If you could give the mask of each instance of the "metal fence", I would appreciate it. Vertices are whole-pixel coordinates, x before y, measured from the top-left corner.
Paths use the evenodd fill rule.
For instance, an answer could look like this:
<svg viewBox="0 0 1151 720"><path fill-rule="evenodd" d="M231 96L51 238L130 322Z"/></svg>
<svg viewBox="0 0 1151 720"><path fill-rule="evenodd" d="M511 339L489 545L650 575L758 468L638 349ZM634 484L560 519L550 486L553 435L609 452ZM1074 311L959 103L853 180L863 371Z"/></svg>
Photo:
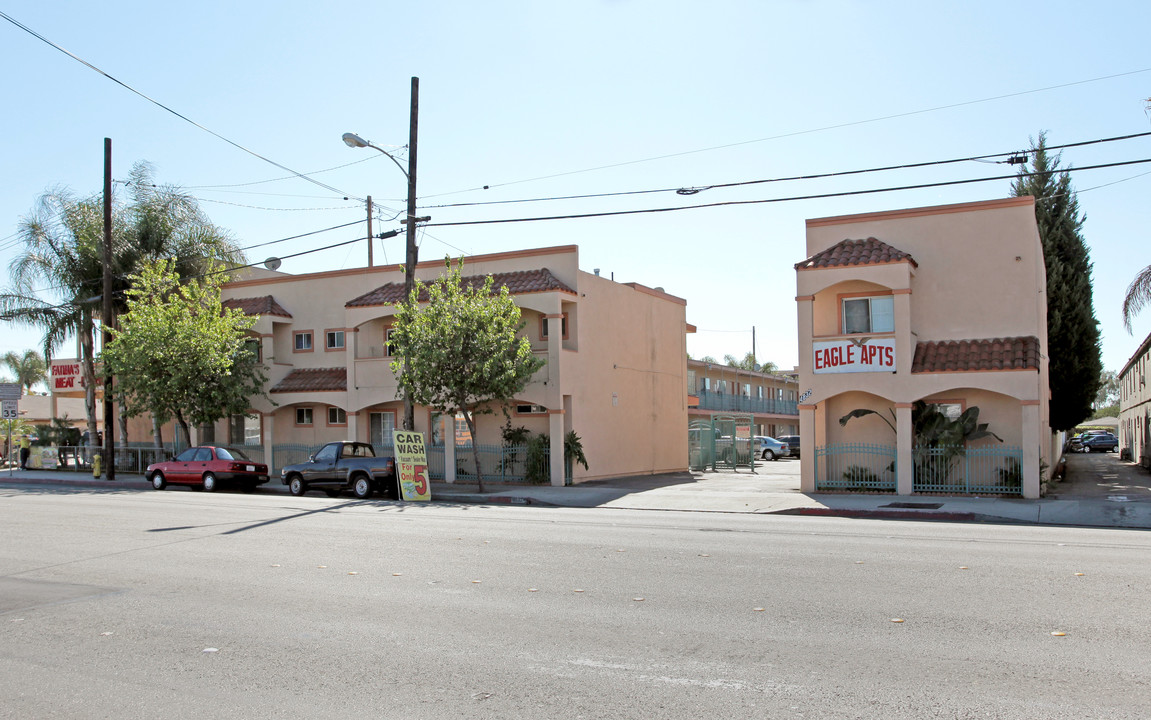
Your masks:
<svg viewBox="0 0 1151 720"><path fill-rule="evenodd" d="M502 483L548 483L550 479L550 446L542 445L533 447L528 445L501 446L493 445L475 445L475 452L479 457L480 468L485 482ZM476 461L471 445L455 447L456 463L456 482L468 482L475 477ZM565 467L565 484L571 484L571 467Z"/></svg>
<svg viewBox="0 0 1151 720"><path fill-rule="evenodd" d="M1022 495L1022 451L1020 447L997 445L977 448L967 448L960 446L928 447L917 447L913 449L914 476L913 492L935 492L959 494L999 494Z"/></svg>
<svg viewBox="0 0 1151 720"><path fill-rule="evenodd" d="M82 472L92 472L93 468L92 460L97 455L104 455L102 447L94 449L87 446L54 446L40 448L38 457L35 453L30 460L30 468ZM148 465L169 459L172 455L168 448L144 447L115 447L115 465L117 472L143 474Z"/></svg>
<svg viewBox="0 0 1151 720"><path fill-rule="evenodd" d="M857 490L894 492L896 488L896 447L892 445L857 443L837 443L816 447L814 456L815 466L816 490Z"/></svg>

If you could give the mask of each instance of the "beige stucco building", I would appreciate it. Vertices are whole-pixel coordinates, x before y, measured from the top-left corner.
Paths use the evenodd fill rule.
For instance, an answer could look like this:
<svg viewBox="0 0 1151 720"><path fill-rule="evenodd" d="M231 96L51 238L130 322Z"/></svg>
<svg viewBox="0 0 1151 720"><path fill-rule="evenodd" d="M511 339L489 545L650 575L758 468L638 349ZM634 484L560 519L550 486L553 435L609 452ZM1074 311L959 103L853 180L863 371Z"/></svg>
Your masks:
<svg viewBox="0 0 1151 720"><path fill-rule="evenodd" d="M621 283L579 270L577 246L563 246L469 257L464 263L463 277L493 275L497 287L507 285L526 322L522 331L545 364L510 406L511 424L558 439L571 429L579 434L590 468L575 467L573 481L684 470L687 466L686 301L636 283ZM263 445L265 461L279 468L284 462L274 456L277 446L315 446L327 441L347 438L387 445L403 414L387 338L405 279L398 265L292 275L261 270L223 286L224 303L258 317L252 332L270 376L267 393L276 404L254 399L250 417L219 422L214 431L217 439ZM502 412L477 416L477 438L463 438L454 418L435 415L427 408L417 408L415 426L443 453L442 478L454 482L457 466L471 457L444 437L490 446L501 445ZM428 283L445 271L440 258L417 265L417 278ZM554 485L566 482L562 452L550 456L549 478Z"/></svg>
<svg viewBox="0 0 1151 720"><path fill-rule="evenodd" d="M1139 462L1144 468L1151 468L1151 392L1146 381L1148 369L1151 364L1151 334L1141 344L1136 352L1119 372L1120 390L1120 411L1118 429L1119 448L1127 458Z"/></svg>
<svg viewBox="0 0 1151 720"><path fill-rule="evenodd" d="M807 220L807 259L796 265L799 338L799 408L802 457L801 490L866 489L909 494L913 492L1018 492L1029 498L1039 497L1041 466L1050 465L1053 441L1048 422L1049 404L1044 260L1031 197ZM953 417L973 406L979 407L979 420L1004 441L984 439L946 457L915 447L912 407L922 400ZM878 412L840 424L840 419L857 408Z"/></svg>

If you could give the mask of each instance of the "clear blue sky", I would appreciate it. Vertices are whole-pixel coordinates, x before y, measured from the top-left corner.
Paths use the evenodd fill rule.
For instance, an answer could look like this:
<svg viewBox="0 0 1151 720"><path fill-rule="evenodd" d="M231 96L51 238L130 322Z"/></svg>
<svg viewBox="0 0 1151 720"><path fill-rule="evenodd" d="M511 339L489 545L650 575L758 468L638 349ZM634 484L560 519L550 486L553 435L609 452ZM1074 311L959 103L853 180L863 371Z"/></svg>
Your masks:
<svg viewBox="0 0 1151 720"><path fill-rule="evenodd" d="M362 219L365 195L398 213L406 193L402 173L378 152L348 149L339 139L345 130L397 149L407 142L410 77L420 77L419 187L422 206L688 187L1020 151L1043 129L1052 145L1151 131L1144 100L1151 95L1151 59L1146 50L1151 4L1144 2L828 2L798 0L698 3L660 1L359 3L335 6L311 2L64 2L4 2L0 10L131 87L228 139L303 174L363 161L314 176L338 194L296 178L255 184L287 175L119 86L8 22L0 19L0 52L5 110L0 116L0 267L17 255L16 224L46 188L60 184L87 195L101 189L103 137L113 138L114 178L124 179L135 160L151 161L161 181L188 187L216 223L230 230L244 247ZM746 354L755 325L759 358L789 368L797 362L794 263L804 258L805 218L1006 197L1008 180L929 189L590 219L430 228L421 236L421 259L578 243L582 268L664 289L688 301L688 320L700 329L687 343L693 357ZM1136 270L1150 264L1147 217L1151 164L1074 174L1094 264L1095 308L1102 327L1104 367L1117 371L1151 330L1151 309L1138 318L1133 337L1122 328L1120 302ZM641 209L819 194L1010 174L1006 165L970 162L922 169L704 191L689 197L671 192L590 199L425 209L435 223ZM1069 150L1063 160L1075 166L1151 158L1151 137ZM364 243L285 260L281 270L297 273L365 265ZM364 230L356 226L250 251L253 261L353 239ZM37 333L2 325L0 352L39 347ZM376 263L402 261L403 236L377 246Z"/></svg>

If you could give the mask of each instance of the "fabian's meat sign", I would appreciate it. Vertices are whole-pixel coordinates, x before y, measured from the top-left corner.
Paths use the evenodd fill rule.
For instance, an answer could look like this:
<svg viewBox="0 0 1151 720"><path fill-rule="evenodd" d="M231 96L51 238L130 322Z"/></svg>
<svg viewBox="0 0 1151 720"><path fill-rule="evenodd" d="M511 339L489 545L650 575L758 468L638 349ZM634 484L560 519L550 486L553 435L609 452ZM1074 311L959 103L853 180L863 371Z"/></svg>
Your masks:
<svg viewBox="0 0 1151 720"><path fill-rule="evenodd" d="M866 372L895 372L895 338L887 338L865 338L858 340L849 339L813 342L813 370L814 374Z"/></svg>

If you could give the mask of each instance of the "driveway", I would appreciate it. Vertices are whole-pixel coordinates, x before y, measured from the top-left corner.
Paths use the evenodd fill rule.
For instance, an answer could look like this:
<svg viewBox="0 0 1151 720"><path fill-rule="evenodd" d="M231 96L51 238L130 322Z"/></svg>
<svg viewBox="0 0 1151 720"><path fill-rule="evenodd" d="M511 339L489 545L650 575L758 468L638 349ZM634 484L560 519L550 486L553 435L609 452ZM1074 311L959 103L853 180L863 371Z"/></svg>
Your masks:
<svg viewBox="0 0 1151 720"><path fill-rule="evenodd" d="M1072 499L1125 497L1130 501L1151 501L1151 474L1136 463L1119 460L1119 453L1067 453L1065 478L1048 492L1048 497L1058 499Z"/></svg>

